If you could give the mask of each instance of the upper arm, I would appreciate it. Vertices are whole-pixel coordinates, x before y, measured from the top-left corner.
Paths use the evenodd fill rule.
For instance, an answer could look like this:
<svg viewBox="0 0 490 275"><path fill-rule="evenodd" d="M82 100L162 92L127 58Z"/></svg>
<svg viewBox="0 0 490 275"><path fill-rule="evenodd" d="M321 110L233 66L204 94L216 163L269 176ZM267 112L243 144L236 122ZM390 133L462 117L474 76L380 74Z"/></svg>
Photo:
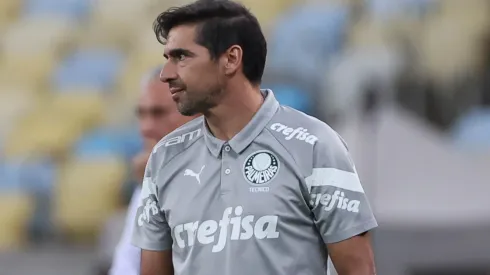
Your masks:
<svg viewBox="0 0 490 275"><path fill-rule="evenodd" d="M305 179L308 191L308 201L317 227L325 243L329 244L339 242L360 234L376 227L377 223L375 219L361 183L358 176L353 162L348 152L346 145L337 133L330 129L331 132L315 144L314 151L313 168L310 175Z"/></svg>
<svg viewBox="0 0 490 275"><path fill-rule="evenodd" d="M173 275L174 273L172 261L172 254L171 250L160 251L156 251L142 250L141 257L141 275Z"/></svg>
<svg viewBox="0 0 490 275"><path fill-rule="evenodd" d="M159 251L169 250L172 246L172 242L171 231L164 214L161 209L161 204L159 201L157 181L158 182L162 180L158 174L158 164L157 164L153 153L149 159L146 169L142 186L139 205L136 214L132 239L134 245L144 250Z"/></svg>
<svg viewBox="0 0 490 275"><path fill-rule="evenodd" d="M327 135L327 139L321 139L315 144L314 151L313 168L310 176L306 178L310 207L318 230L327 246L328 251L334 265L340 274L358 274L375 274L367 270L374 269L374 264L369 234L363 234L376 227L377 223L374 216L356 171L355 166L349 154L345 143L333 130L331 135ZM362 268L353 272L347 268Z"/></svg>

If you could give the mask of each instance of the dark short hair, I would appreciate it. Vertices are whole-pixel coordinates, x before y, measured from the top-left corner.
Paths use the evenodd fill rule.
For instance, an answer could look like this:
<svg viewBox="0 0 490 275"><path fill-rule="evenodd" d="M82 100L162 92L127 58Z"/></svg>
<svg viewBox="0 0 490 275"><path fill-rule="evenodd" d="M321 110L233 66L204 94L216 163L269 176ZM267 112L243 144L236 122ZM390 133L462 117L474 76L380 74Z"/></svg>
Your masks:
<svg viewBox="0 0 490 275"><path fill-rule="evenodd" d="M190 4L180 7L171 8L159 15L153 24L153 28L159 42L164 44L168 36L169 31L176 26L187 24L197 24L195 42L200 45L208 49L210 55L213 60L217 58L233 45L239 45L243 50L243 72L246 78L253 84L260 84L264 70L267 52L267 44L259 23L257 19L247 8L240 4L232 1L224 0L199 0Z"/></svg>

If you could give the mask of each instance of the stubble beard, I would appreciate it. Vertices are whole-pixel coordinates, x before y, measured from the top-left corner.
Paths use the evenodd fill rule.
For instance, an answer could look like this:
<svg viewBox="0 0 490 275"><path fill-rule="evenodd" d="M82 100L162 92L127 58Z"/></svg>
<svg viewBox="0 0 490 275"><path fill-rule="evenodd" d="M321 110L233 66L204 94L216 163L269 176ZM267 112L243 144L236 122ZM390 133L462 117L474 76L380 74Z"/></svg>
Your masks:
<svg viewBox="0 0 490 275"><path fill-rule="evenodd" d="M216 107L219 98L221 94L221 90L217 90L208 94L202 98L196 99L192 99L188 98L182 101L177 104L178 111L185 116L194 116L198 114L204 114L208 112L211 108Z"/></svg>

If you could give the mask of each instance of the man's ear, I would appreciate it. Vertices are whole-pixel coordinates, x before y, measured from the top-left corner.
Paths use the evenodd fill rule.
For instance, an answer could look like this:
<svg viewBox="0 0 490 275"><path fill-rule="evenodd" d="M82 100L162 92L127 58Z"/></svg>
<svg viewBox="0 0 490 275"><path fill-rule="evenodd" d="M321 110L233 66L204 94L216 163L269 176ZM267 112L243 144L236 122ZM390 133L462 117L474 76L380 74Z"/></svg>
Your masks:
<svg viewBox="0 0 490 275"><path fill-rule="evenodd" d="M236 73L239 69L242 64L243 52L242 48L241 47L237 45L233 45L225 52L223 56L224 58L224 71L226 75L232 75Z"/></svg>

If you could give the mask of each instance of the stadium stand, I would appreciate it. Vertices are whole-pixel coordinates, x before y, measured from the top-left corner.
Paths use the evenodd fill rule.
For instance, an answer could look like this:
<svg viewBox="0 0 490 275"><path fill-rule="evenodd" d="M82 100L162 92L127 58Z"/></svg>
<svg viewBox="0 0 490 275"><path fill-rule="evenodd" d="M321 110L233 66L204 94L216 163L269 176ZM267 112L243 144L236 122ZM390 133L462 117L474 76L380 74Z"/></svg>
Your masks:
<svg viewBox="0 0 490 275"><path fill-rule="evenodd" d="M273 89L282 103L322 118L344 116L342 123L334 124L349 143L361 175L366 179L366 188L376 195L374 207L383 223L405 226L409 223L431 227L436 223L470 225L476 220L488 220L488 170L484 164L490 151L490 118L488 107L479 102L464 105L455 98L460 78L475 74L484 60L479 51L482 35L490 30L490 4L484 0L352 0L303 1L293 0L242 0L262 22L269 41L267 75L274 76L264 81L264 86ZM0 184L0 250L19 250L28 246L31 235L41 231L91 243L98 241L98 233L108 220L117 224L112 215L121 209L124 186L128 180L129 161L142 146L134 121L134 105L141 87L141 75L163 62L162 47L155 39L151 24L157 13L170 6L191 2L191 0L0 0ZM382 118L373 124L362 110L368 88L374 87L378 95L390 101L390 107L374 113ZM451 189L440 207L431 207L444 189ZM384 271L383 263L393 266L395 262L380 258L380 274L398 274ZM465 200L453 201L461 197L479 197L472 207ZM36 275L55 274L50 271L44 273L34 263ZM450 119L431 119L434 113ZM423 249L416 249L413 255L425 255ZM401 146L393 143L394 138L403 141ZM465 155L475 151L484 156ZM470 89L462 88L460 93L469 93ZM10 262L0 260L2 268ZM488 87L479 89L488 94ZM35 274L23 270L20 274Z"/></svg>
<svg viewBox="0 0 490 275"><path fill-rule="evenodd" d="M81 20L85 18L90 11L91 5L90 1L80 0L59 1L57 0L25 0L23 10L23 16L27 17L46 16L57 16L65 18L69 20Z"/></svg>
<svg viewBox="0 0 490 275"><path fill-rule="evenodd" d="M2 141L0 147L0 151L4 144L3 142L13 127L15 127L15 119L17 118L26 112L35 104L34 99L31 92L26 90L21 87L10 85L1 85L0 90L2 91L0 94L0 141Z"/></svg>
<svg viewBox="0 0 490 275"><path fill-rule="evenodd" d="M273 29L269 39L269 45L270 53L268 56L268 65L270 70L279 71L287 71L294 75L298 75L307 82L318 82L324 77L324 73L332 56L339 53L342 47L349 17L347 6L343 5L326 6L318 6L318 4L310 4L291 10L280 18L275 28ZM321 60L317 56L322 56ZM294 33L297 35L290 35Z"/></svg>
<svg viewBox="0 0 490 275"><path fill-rule="evenodd" d="M57 94L53 94L50 98L50 109L64 115L65 116L84 129L86 129L98 125L100 121L103 121L104 117L104 99L101 91L96 89L87 89L80 87L82 88L66 89L62 90L63 92Z"/></svg>
<svg viewBox="0 0 490 275"><path fill-rule="evenodd" d="M257 0L242 0L238 2L241 2L246 6L255 14L257 18L261 23L261 25L265 32L268 33L270 29L280 15L291 7L292 7L295 2L294 0L271 0L267 1Z"/></svg>
<svg viewBox="0 0 490 275"><path fill-rule="evenodd" d="M21 192L6 192L2 191L0 194L0 218L4 221L0 229L0 251L8 249L13 249L21 247L27 244L28 239L27 234L27 227L30 216L33 212L34 206L32 199L27 193Z"/></svg>
<svg viewBox="0 0 490 275"><path fill-rule="evenodd" d="M74 155L80 159L87 159L106 156L118 156L124 158L129 158L139 151L141 141L136 129L132 129L124 131L124 129L112 129L108 126L95 129L94 130L83 135L74 147Z"/></svg>
<svg viewBox="0 0 490 275"><path fill-rule="evenodd" d="M148 70L148 68L153 68L162 64L163 58L163 50L160 44L156 41L155 36L151 28L147 27L139 32L136 39L133 42L133 48L128 54L128 60L125 66L123 67L122 72L118 80L117 89L123 101L134 102L138 95L141 87L141 76L145 74ZM160 58L155 58L156 56Z"/></svg>
<svg viewBox="0 0 490 275"><path fill-rule="evenodd" d="M11 22L15 20L21 7L21 1L13 0L5 0L0 3L0 31L3 31Z"/></svg>
<svg viewBox="0 0 490 275"><path fill-rule="evenodd" d="M98 231L103 222L109 218L119 206L120 198L114 194L119 194L124 177L126 176L124 163L116 156L105 156L86 159L79 159L75 158L67 163L63 168L54 195L54 222L62 234L71 239L78 240L92 240L94 236Z"/></svg>
<svg viewBox="0 0 490 275"><path fill-rule="evenodd" d="M115 84L115 79L119 69L122 65L123 61L123 55L116 50L95 49L78 51L67 57L61 62L54 75L52 84L57 90L62 91L70 90L74 88L85 88L105 91L109 91L111 87Z"/></svg>
<svg viewBox="0 0 490 275"><path fill-rule="evenodd" d="M93 9L90 15L89 25L87 33L88 41L102 42L106 41L113 44L126 45L130 44L135 41L134 37L146 26L150 26L152 22L148 19L155 16L148 16L156 1L151 0L133 1L102 0L94 1L98 9Z"/></svg>
<svg viewBox="0 0 490 275"><path fill-rule="evenodd" d="M1 44L2 51L1 55L2 59L1 70L3 73L7 73L9 78L16 81L30 85L38 89L45 82L53 68L55 67L64 47L71 38L75 25L67 20L55 16L49 17L44 16L42 17L27 17L19 20L8 27L5 32ZM32 46L31 41L36 41L35 46ZM39 32L40 28L44 31Z"/></svg>
<svg viewBox="0 0 490 275"><path fill-rule="evenodd" d="M304 112L309 113L313 106L311 95L307 92L298 87L292 85L280 84L278 85L270 85L266 88L272 89L277 99L283 104Z"/></svg>
<svg viewBox="0 0 490 275"><path fill-rule="evenodd" d="M475 108L467 112L460 117L452 128L452 133L455 145L460 148L466 150L474 150L478 151L482 148L490 148L490 108L486 107L487 108Z"/></svg>
<svg viewBox="0 0 490 275"><path fill-rule="evenodd" d="M447 81L456 74L470 71L475 68L479 57L477 46L482 36L488 27L489 7L481 1L474 2L479 4L472 8L472 5L465 5L452 7L454 2L449 1L447 6L451 6L443 10L425 26L420 45L421 53L421 58L424 62L423 66L436 78L442 81ZM457 9L466 16L453 16L456 12L451 9ZM451 56L451 58L446 57Z"/></svg>

